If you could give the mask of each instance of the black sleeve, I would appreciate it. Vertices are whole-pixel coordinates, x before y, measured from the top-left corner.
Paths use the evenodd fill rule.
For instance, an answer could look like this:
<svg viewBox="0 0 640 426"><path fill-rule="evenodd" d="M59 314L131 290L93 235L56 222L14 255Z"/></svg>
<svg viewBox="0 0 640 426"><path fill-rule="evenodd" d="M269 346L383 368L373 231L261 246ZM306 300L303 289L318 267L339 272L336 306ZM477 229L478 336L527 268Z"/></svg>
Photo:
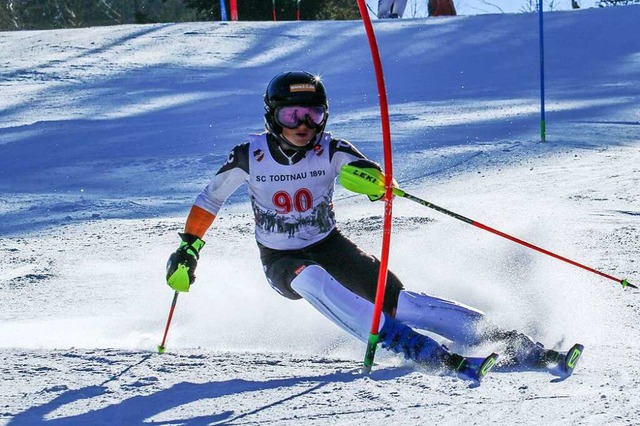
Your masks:
<svg viewBox="0 0 640 426"><path fill-rule="evenodd" d="M234 147L229 154L228 158L218 171L216 175L223 173L234 168L239 168L249 175L249 142L241 144Z"/></svg>
<svg viewBox="0 0 640 426"><path fill-rule="evenodd" d="M376 163L368 159L349 142L345 140L337 139L331 139L329 154L331 162L337 172L345 165L350 164L360 167L372 167L381 170L381 167Z"/></svg>
<svg viewBox="0 0 640 426"><path fill-rule="evenodd" d="M330 162L334 157L338 153L342 153L354 158L352 160L361 159L367 158L361 153L349 142L345 140L339 139L331 139L329 153Z"/></svg>

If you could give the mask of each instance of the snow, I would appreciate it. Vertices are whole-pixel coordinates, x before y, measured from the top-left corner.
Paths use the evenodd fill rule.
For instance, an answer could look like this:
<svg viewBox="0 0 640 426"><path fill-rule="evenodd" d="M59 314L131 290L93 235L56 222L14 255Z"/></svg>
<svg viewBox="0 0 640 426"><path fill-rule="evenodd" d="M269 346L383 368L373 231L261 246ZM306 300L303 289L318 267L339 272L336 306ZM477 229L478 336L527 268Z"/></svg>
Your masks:
<svg viewBox="0 0 640 426"><path fill-rule="evenodd" d="M330 93L331 115L328 130L355 143L368 157L383 161L375 79L362 24L357 22L196 23L0 33L1 70L0 176L0 425L179 424L361 424L372 421L399 424L637 424L640 418L640 360L638 292L517 245L404 199L395 199L391 266L409 289L451 298L483 310L498 324L526 332L549 346L567 348L576 341L587 347L576 374L564 381L540 372L493 373L478 387L446 375L425 371L379 349L372 375L360 374L364 348L304 303L283 299L265 283L252 234L252 218L244 189L233 195L208 234L193 289L179 297L164 356L157 353L173 293L164 283L164 264L174 249L191 203L235 144L262 128L262 92L271 77L284 69L306 69L322 75ZM602 271L638 284L640 193L640 87L640 47L636 37L640 6L546 13L547 143L540 143L537 15L531 14L499 15L375 22L389 95L396 177L407 192ZM335 201L340 227L365 249L379 255L383 206L337 188Z"/></svg>

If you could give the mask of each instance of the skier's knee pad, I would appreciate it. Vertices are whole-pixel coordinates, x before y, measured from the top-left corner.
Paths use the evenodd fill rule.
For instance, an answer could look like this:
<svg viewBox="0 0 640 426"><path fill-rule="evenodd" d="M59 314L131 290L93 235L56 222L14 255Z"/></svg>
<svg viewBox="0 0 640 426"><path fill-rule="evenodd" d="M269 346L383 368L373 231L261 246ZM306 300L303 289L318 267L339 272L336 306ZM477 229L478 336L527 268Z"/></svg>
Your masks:
<svg viewBox="0 0 640 426"><path fill-rule="evenodd" d="M361 340L366 342L370 331L369 326L373 313L374 308L373 304L345 288L321 267L317 265L310 265L303 269L291 283L291 288L324 315L341 328ZM381 328L384 323L384 314L380 323Z"/></svg>
<svg viewBox="0 0 640 426"><path fill-rule="evenodd" d="M458 344L469 345L477 344L480 340L480 328L484 319L484 313L476 309L454 301L409 291L402 291L399 296L396 314L396 319L410 326L440 335Z"/></svg>

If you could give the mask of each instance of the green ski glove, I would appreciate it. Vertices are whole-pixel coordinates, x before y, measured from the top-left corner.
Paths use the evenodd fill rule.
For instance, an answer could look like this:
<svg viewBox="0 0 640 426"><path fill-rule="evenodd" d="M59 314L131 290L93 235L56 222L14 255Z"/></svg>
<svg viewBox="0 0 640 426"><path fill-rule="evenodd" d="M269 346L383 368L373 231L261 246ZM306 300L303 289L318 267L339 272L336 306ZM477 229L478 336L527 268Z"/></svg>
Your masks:
<svg viewBox="0 0 640 426"><path fill-rule="evenodd" d="M179 233L182 241L178 249L170 257L167 263L167 272L166 277L167 283L173 290L181 292L188 292L190 287L195 281L195 271L199 257L199 252L206 243L202 240L194 235L183 233Z"/></svg>
<svg viewBox="0 0 640 426"><path fill-rule="evenodd" d="M373 201L378 201L384 198L385 192L384 194L384 190L382 193L373 195L369 194L366 196L368 197L370 201L375 202ZM394 177L392 180L392 185L394 188L398 188L398 183ZM384 174L382 177L384 178ZM395 195L392 196L395 197Z"/></svg>
<svg viewBox="0 0 640 426"><path fill-rule="evenodd" d="M341 185L347 189L357 193L365 194L372 201L377 201L382 199L385 194L385 176L383 172L377 168L369 165L359 166L358 162L354 162L343 166L340 171L339 178ZM395 188L398 188L398 182L394 178L391 185Z"/></svg>

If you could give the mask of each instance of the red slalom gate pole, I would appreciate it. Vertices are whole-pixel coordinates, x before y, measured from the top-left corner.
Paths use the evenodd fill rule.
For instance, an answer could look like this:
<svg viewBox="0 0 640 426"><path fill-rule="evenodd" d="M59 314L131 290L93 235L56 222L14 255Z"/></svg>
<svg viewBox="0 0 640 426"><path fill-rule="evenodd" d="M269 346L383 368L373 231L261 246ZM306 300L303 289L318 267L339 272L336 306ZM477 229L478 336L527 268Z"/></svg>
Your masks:
<svg viewBox="0 0 640 426"><path fill-rule="evenodd" d="M380 107L383 138L385 183L385 190L384 199L385 205L382 246L376 296L373 316L363 366L363 373L369 373L372 367L379 338L378 334L387 280L392 218L393 184L392 158L391 151L391 137L387 98L382 65L375 35L370 17L368 13L365 0L357 0L358 5L369 43L376 76Z"/></svg>
<svg viewBox="0 0 640 426"><path fill-rule="evenodd" d="M170 310L168 318L163 337L162 342L157 348L159 353L161 354L165 352L165 345L169 329L173 315L176 305L179 292L175 291Z"/></svg>
<svg viewBox="0 0 640 426"><path fill-rule="evenodd" d="M230 16L232 21L238 21L238 13L237 0L230 0Z"/></svg>

